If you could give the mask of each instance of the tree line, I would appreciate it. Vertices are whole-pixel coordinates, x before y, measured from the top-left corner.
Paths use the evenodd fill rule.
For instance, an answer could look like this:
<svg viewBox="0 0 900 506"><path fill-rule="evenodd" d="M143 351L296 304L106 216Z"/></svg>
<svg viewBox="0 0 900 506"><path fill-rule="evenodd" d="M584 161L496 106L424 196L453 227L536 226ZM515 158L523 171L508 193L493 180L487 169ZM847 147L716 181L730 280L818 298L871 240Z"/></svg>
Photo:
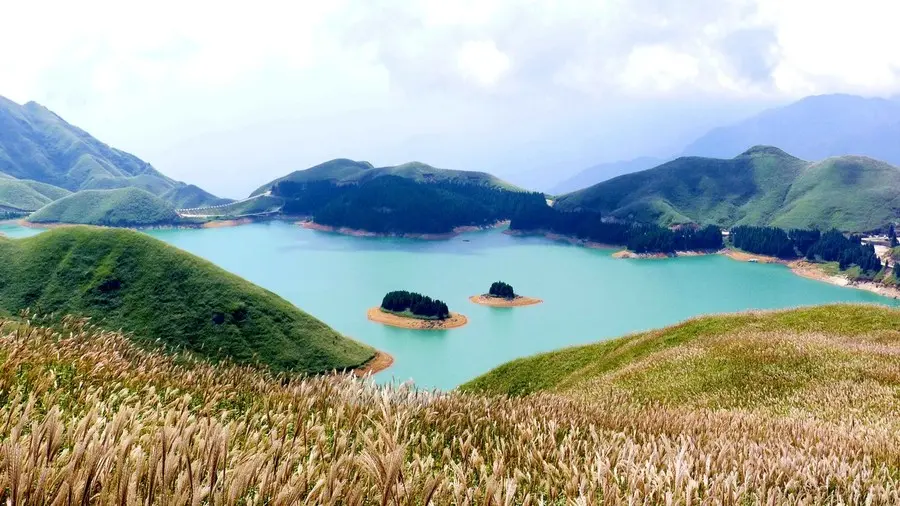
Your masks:
<svg viewBox="0 0 900 506"><path fill-rule="evenodd" d="M527 232L541 231L554 233L594 242L615 245L625 245L628 249L637 253L673 253L677 251L718 250L723 247L721 229L712 225L700 228L687 226L675 230L651 224L631 223L613 220L605 220L599 212L587 211L559 211L547 206L524 209L512 219L510 229Z"/></svg>
<svg viewBox="0 0 900 506"><path fill-rule="evenodd" d="M840 269L845 270L854 265L858 266L862 272L871 275L880 271L883 266L872 245L863 243L858 235L846 236L836 229L824 232L813 229L795 229L787 231L774 227L737 226L731 229L730 240L735 247L748 252L788 259L793 259L803 257L811 261L838 262Z"/></svg>
<svg viewBox="0 0 900 506"><path fill-rule="evenodd" d="M413 292L403 291L393 291L386 294L382 301L381 308L393 312L402 313L408 311L414 315L428 318L445 319L450 316L448 306L442 301Z"/></svg>
<svg viewBox="0 0 900 506"><path fill-rule="evenodd" d="M499 297L507 299L512 299L516 297L513 287L511 285L501 281L498 281L491 284L488 294L495 297Z"/></svg>
<svg viewBox="0 0 900 506"><path fill-rule="evenodd" d="M518 214L531 207L546 206L543 194L511 191L479 184L447 181L435 182L418 182L398 176L381 176L365 182L339 185L329 181L303 182L284 181L274 185L272 194L286 199L283 211L287 214L310 215L316 223L337 227L345 227L379 233L447 233L460 226L487 226Z"/></svg>

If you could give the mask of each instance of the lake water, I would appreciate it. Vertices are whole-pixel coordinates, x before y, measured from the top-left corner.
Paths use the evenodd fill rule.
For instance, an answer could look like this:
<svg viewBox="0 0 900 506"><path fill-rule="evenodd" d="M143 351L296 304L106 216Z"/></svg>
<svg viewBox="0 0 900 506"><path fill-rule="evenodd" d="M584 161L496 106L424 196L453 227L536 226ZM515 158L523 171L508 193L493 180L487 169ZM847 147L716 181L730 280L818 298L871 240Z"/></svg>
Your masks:
<svg viewBox="0 0 900 506"><path fill-rule="evenodd" d="M496 230L467 234L447 241L359 238L312 231L282 221L227 228L192 230L155 230L147 233L206 259L274 292L344 333L395 356L394 366L377 376L378 381L415 381L420 387L449 389L514 358L668 325L696 315L754 309L781 308L841 301L895 304L893 299L798 277L783 266L743 263L720 256L693 257L659 260L620 260L611 258L612 251L591 250L535 238L510 237ZM451 309L470 318L465 327L443 331L415 331L384 326L367 320L366 309L378 305L386 292L401 289L417 291L446 301ZM544 299L541 305L504 309L479 306L468 301L469 296L482 293L497 279L511 283L520 294ZM11 237L35 234L34 230L3 224L0 231Z"/></svg>

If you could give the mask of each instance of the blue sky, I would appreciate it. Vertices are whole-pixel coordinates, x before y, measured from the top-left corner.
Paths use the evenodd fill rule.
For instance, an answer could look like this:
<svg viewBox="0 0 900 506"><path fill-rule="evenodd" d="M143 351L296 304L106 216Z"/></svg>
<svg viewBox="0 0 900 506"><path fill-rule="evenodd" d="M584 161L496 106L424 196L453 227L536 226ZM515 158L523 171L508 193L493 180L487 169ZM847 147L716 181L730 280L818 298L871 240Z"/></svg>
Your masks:
<svg viewBox="0 0 900 506"><path fill-rule="evenodd" d="M4 29L0 34L0 94L20 102L36 100L108 143L139 155L166 173L228 196L242 196L267 179L335 157L366 159L378 165L418 160L449 168L487 170L514 178L557 179L593 163L640 156L672 154L706 129L806 95L839 92L886 97L900 92L900 33L893 25L900 16L900 2L889 0L635 0L559 1L542 0L382 1L376 0L215 2L162 0L141 3L106 0L59 1L33 0L4 6Z"/></svg>

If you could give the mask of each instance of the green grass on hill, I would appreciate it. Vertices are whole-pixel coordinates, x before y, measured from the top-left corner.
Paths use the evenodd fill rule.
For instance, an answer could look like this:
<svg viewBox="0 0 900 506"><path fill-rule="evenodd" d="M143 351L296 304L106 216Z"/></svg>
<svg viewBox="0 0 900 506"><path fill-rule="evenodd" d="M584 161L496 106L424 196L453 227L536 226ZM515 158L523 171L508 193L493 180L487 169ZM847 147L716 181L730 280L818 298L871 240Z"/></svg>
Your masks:
<svg viewBox="0 0 900 506"><path fill-rule="evenodd" d="M114 226L146 226L175 223L179 218L172 205L146 191L135 188L124 188L113 190L83 190L49 204L28 217L28 221L36 223L63 223Z"/></svg>
<svg viewBox="0 0 900 506"><path fill-rule="evenodd" d="M776 312L759 312L701 317L670 327L585 346L575 347L512 361L462 386L465 391L518 395L540 392L553 392L580 399L595 399L601 395L623 394L635 402L711 408L760 408L780 410L803 409L819 415L839 415L828 402L834 402L832 389L840 385L847 406L854 405L895 409L900 392L900 311L880 306L850 305L829 305Z"/></svg>
<svg viewBox="0 0 900 506"><path fill-rule="evenodd" d="M54 230L26 239L15 240L0 238L0 308L10 315L28 307L46 314L73 314L91 317L95 323L110 329L121 329L132 334L141 342L158 342L182 348L208 358L230 358L240 362L259 361L277 370L292 370L315 373L358 366L373 356L375 350L342 336L320 321L298 309L276 295L223 270L204 260L135 231L74 227Z"/></svg>
<svg viewBox="0 0 900 506"><path fill-rule="evenodd" d="M626 175L562 196L554 204L560 210L588 209L619 218L659 224L665 226L683 223L713 224L724 227L739 225L774 226L785 228L835 228L849 232L863 232L876 229L900 218L900 169L869 158L853 156L837 157L814 163L803 161L773 147L757 146L732 159L683 157L649 170Z"/></svg>
<svg viewBox="0 0 900 506"><path fill-rule="evenodd" d="M419 162L410 162L400 165L375 168L370 162L343 159L335 159L304 170L299 170L261 186L251 195L258 195L270 190L276 184L283 181L301 182L328 181L338 184L347 183L360 183L384 176L397 176L417 182L450 182L462 184L476 184L516 191L522 191L521 189L488 173L481 172L441 169Z"/></svg>
<svg viewBox="0 0 900 506"><path fill-rule="evenodd" d="M232 199L219 198L194 185L186 185L173 188L160 196L170 203L177 209L193 208L223 205L232 202Z"/></svg>
<svg viewBox="0 0 900 506"><path fill-rule="evenodd" d="M236 218L263 214L276 213L280 211L284 204L284 200L279 197L265 195L261 195L257 197L210 207L203 207L184 212L185 216L212 217L218 219L223 219Z"/></svg>
<svg viewBox="0 0 900 506"><path fill-rule="evenodd" d="M0 179L0 207L31 211L37 210L51 202L69 195L72 192L47 184L29 180L19 180L10 177Z"/></svg>

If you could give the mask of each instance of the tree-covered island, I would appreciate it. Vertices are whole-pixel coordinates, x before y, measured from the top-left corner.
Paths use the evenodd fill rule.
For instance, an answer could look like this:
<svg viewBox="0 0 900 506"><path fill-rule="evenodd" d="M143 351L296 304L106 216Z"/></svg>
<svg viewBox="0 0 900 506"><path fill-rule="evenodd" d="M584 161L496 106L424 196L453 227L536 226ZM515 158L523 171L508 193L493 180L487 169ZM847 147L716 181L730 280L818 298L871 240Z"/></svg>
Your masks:
<svg viewBox="0 0 900 506"><path fill-rule="evenodd" d="M458 327L467 323L466 317L457 313L452 313L445 302L415 292L403 291L392 291L385 295L380 306L368 310L368 318L373 321L397 327L416 329L444 329Z"/></svg>
<svg viewBox="0 0 900 506"><path fill-rule="evenodd" d="M516 294L512 286L502 281L497 281L491 284L488 293L470 297L470 301L478 304L496 307L510 307L531 305L543 302L539 299L526 297Z"/></svg>

